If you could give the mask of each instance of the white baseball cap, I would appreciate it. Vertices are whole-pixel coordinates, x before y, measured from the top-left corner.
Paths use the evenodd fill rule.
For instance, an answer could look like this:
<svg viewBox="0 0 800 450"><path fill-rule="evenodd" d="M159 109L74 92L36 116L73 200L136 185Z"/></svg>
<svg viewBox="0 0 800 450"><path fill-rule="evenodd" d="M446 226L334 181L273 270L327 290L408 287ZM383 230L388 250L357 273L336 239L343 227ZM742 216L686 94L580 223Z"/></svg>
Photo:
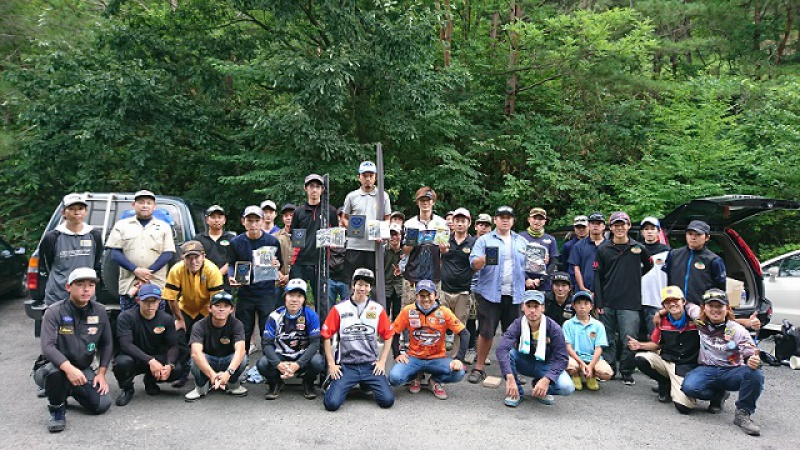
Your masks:
<svg viewBox="0 0 800 450"><path fill-rule="evenodd" d="M67 194L63 199L64 208L68 208L70 206L75 204L79 204L88 205L85 199L82 195L76 193Z"/></svg>
<svg viewBox="0 0 800 450"><path fill-rule="evenodd" d="M76 281L83 280L92 280L96 282L98 281L97 275L95 270L87 267L80 267L72 271L68 277L68 284L71 284Z"/></svg>

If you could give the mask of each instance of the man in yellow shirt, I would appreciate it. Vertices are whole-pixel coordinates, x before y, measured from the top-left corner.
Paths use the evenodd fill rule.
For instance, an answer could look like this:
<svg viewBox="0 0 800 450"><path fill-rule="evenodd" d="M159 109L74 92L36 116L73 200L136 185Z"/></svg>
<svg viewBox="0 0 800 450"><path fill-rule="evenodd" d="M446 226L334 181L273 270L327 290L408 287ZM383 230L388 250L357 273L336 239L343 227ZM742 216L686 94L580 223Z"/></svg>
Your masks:
<svg viewBox="0 0 800 450"><path fill-rule="evenodd" d="M163 299L167 301L176 319L175 323L176 329L180 337L180 366L184 368L183 372L173 386L178 387L184 386L188 377L188 363L190 352L188 341L192 328L196 322L208 315L211 296L223 289L223 280L220 270L213 262L205 259L204 246L198 241L192 240L184 243L181 247L182 261L173 266L168 275L163 293Z"/></svg>

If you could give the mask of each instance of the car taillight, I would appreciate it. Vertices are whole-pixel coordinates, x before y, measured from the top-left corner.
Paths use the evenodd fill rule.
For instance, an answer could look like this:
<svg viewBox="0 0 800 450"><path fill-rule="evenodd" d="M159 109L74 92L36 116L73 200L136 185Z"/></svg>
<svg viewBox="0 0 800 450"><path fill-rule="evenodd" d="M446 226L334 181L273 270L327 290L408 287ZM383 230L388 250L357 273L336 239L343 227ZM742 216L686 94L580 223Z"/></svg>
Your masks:
<svg viewBox="0 0 800 450"><path fill-rule="evenodd" d="M744 240L736 231L730 228L726 228L725 231L734 241L742 251L751 268L757 277L762 277L763 275L760 264L757 257Z"/></svg>
<svg viewBox="0 0 800 450"><path fill-rule="evenodd" d="M37 256L32 256L29 260L27 272L26 276L27 284L28 289L33 291L38 289L39 276L38 275L38 269L39 261Z"/></svg>

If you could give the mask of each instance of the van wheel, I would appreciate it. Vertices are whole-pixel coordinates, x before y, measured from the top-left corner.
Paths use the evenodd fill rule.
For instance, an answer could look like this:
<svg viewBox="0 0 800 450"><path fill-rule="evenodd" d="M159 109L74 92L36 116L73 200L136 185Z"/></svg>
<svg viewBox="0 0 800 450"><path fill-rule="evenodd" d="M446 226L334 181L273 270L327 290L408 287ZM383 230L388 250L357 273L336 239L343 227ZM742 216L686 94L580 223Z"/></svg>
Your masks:
<svg viewBox="0 0 800 450"><path fill-rule="evenodd" d="M118 287L119 285L119 273L120 269L119 264L111 257L111 253L109 250L103 257L101 269L101 277L106 290L110 293L112 297L119 299Z"/></svg>

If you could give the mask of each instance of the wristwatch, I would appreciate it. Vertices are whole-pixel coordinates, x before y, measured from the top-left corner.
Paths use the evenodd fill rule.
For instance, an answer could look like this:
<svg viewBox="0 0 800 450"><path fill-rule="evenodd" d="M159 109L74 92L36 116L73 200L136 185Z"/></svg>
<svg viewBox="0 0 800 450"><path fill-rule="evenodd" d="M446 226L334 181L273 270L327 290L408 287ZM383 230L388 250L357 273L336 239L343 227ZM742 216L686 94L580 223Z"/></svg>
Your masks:
<svg viewBox="0 0 800 450"><path fill-rule="evenodd" d="M235 372L235 370L231 368L230 367L227 371L228 374L232 376Z"/></svg>

